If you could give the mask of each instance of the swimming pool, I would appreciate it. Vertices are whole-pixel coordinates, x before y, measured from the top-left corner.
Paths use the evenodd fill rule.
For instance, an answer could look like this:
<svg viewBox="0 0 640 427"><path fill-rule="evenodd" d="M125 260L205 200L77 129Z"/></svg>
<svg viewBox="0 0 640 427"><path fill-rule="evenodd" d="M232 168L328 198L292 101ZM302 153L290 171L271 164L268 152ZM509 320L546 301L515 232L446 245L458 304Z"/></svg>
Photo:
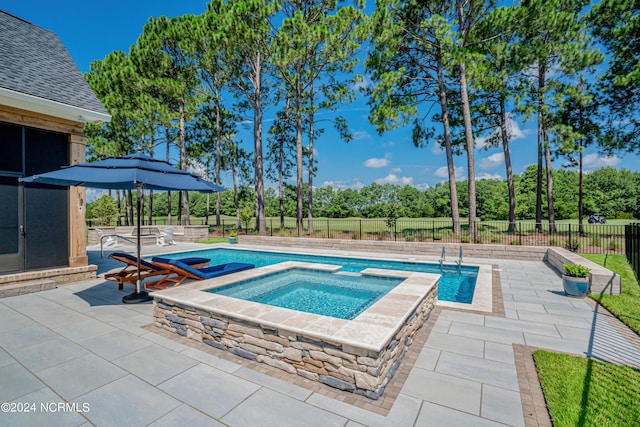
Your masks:
<svg viewBox="0 0 640 427"><path fill-rule="evenodd" d="M479 269L477 266L457 266L433 264L418 262L409 262L359 258L273 252L239 249L215 248L206 250L189 252L189 256L197 256L211 259L211 265L233 262L243 262L253 264L257 267L261 267L276 264L287 261L296 261L336 265L342 266L341 271L358 273L366 269L371 268L441 274L438 290L438 299L442 301L468 304L472 303ZM168 258L179 258L185 256L185 253L165 255Z"/></svg>
<svg viewBox="0 0 640 427"><path fill-rule="evenodd" d="M208 290L208 292L289 309L349 320L353 319L377 301L384 295L403 281L403 279L365 275L348 275L323 271L294 268L225 286Z"/></svg>

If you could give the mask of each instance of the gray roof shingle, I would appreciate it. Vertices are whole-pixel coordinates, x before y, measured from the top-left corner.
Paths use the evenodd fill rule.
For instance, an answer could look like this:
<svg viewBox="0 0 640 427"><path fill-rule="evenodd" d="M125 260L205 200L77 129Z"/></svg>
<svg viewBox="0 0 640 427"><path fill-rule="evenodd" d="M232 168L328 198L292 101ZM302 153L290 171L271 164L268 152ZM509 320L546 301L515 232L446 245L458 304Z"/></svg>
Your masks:
<svg viewBox="0 0 640 427"><path fill-rule="evenodd" d="M50 31L37 26L0 10L0 87L99 113L109 114L94 93L57 35Z"/></svg>

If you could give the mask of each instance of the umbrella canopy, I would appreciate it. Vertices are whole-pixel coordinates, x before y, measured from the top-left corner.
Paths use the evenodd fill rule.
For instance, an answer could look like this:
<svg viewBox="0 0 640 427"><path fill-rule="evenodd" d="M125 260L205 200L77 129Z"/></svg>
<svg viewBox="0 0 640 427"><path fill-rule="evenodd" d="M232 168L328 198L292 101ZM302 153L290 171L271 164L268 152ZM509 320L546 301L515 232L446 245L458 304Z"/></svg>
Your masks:
<svg viewBox="0 0 640 427"><path fill-rule="evenodd" d="M225 191L223 187L218 186L174 167L165 161L154 159L140 153L131 155L111 157L100 161L80 164L63 168L59 170L19 179L25 183L36 183L66 186L79 186L106 189L120 189L137 190L137 237L138 277L135 293L123 298L123 302L140 302L149 300L146 292L141 291L140 268L139 262L141 254L140 233L141 214L140 203L143 189L174 191L196 191L208 193Z"/></svg>
<svg viewBox="0 0 640 427"><path fill-rule="evenodd" d="M66 167L56 171L35 175L21 179L22 182L31 183L39 183L66 186L81 186L93 188L131 190L135 189L141 184L145 189L154 190L214 192L224 191L223 188L174 167L165 161L154 159L140 153L131 155L112 157L100 161L87 163Z"/></svg>

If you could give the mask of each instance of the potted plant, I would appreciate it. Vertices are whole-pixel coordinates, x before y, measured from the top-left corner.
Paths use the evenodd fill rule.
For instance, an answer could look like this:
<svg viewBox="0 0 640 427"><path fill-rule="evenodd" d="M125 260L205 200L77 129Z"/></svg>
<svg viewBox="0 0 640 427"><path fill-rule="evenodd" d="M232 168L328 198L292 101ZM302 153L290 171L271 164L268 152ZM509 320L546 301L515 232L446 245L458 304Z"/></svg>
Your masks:
<svg viewBox="0 0 640 427"><path fill-rule="evenodd" d="M562 277L564 293L568 296L572 296L581 297L586 295L589 289L590 269L580 264L564 264L564 273Z"/></svg>
<svg viewBox="0 0 640 427"><path fill-rule="evenodd" d="M237 232L234 231L230 233L229 238L229 243L232 244L236 244L238 240L237 237Z"/></svg>

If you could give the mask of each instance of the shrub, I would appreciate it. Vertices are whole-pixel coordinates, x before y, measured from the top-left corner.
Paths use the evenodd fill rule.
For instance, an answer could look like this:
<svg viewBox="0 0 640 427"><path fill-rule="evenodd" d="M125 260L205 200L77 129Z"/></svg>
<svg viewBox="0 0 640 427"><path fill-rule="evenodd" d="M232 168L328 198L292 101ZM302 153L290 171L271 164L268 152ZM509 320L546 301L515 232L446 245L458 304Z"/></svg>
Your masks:
<svg viewBox="0 0 640 427"><path fill-rule="evenodd" d="M632 213L616 211L616 212L612 213L614 214L610 217L613 219L634 219L634 215Z"/></svg>
<svg viewBox="0 0 640 427"><path fill-rule="evenodd" d="M112 196L107 195L103 195L98 199L90 204L87 209L88 216L92 216L94 218L94 222L98 225L110 225L112 221L116 214L116 205L115 201Z"/></svg>
<svg viewBox="0 0 640 427"><path fill-rule="evenodd" d="M249 226L249 222L252 220L254 213L254 209L250 206L244 206L246 207L241 208L239 213L241 221L245 226L245 230L247 230Z"/></svg>
<svg viewBox="0 0 640 427"><path fill-rule="evenodd" d="M470 243L470 241L469 237L465 236L463 237L461 237L460 240L461 243Z"/></svg>
<svg viewBox="0 0 640 427"><path fill-rule="evenodd" d="M436 234L434 234L433 238L434 242L436 240L440 241L438 240L442 240L442 235Z"/></svg>
<svg viewBox="0 0 640 427"><path fill-rule="evenodd" d="M611 251L616 251L619 249L619 245L617 241L615 240L610 240L608 245L608 249Z"/></svg>
<svg viewBox="0 0 640 427"><path fill-rule="evenodd" d="M512 240L508 243L511 245L521 245L521 244L520 240Z"/></svg>
<svg viewBox="0 0 640 427"><path fill-rule="evenodd" d="M415 241L415 237L413 236L406 236L404 241L411 242Z"/></svg>
<svg viewBox="0 0 640 427"><path fill-rule="evenodd" d="M600 247L601 245L601 241L600 236L593 236L590 238L590 242L591 246Z"/></svg>
<svg viewBox="0 0 640 427"><path fill-rule="evenodd" d="M576 252L579 248L580 245L577 239L573 239L565 242L565 249L567 249L573 252Z"/></svg>
<svg viewBox="0 0 640 427"><path fill-rule="evenodd" d="M590 269L580 264L564 264L564 275L572 277L582 277L580 278L588 277L590 273Z"/></svg>
<svg viewBox="0 0 640 427"><path fill-rule="evenodd" d="M552 246L557 246L559 247L564 246L565 241L564 243L561 239L555 237L551 237L549 240L549 245Z"/></svg>

